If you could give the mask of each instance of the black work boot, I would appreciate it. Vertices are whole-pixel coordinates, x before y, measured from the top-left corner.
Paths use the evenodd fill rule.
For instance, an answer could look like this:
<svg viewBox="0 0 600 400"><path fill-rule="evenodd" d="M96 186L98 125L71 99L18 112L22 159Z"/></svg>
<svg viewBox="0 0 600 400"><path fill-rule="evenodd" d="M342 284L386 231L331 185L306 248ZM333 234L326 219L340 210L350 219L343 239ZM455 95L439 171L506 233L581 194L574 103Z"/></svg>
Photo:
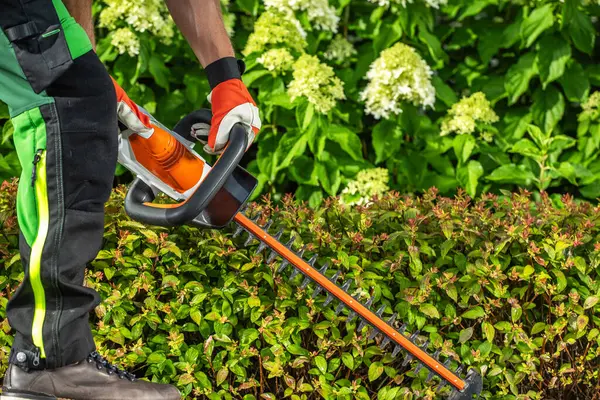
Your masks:
<svg viewBox="0 0 600 400"><path fill-rule="evenodd" d="M77 363L55 369L37 370L26 371L11 363L5 374L1 398L3 400L53 400L57 399L80 400L181 400L180 392L174 386L154 383L136 379L133 375L110 364L100 356L97 352L93 352L84 360Z"/></svg>

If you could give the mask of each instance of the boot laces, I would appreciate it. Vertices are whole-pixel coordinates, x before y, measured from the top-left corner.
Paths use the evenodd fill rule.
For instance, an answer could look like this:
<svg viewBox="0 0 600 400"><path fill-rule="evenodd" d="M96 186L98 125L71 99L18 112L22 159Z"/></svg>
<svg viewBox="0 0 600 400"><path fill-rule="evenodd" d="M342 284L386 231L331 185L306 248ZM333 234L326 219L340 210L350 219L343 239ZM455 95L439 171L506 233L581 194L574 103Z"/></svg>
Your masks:
<svg viewBox="0 0 600 400"><path fill-rule="evenodd" d="M95 362L98 369L106 368L108 374L111 375L116 374L119 378L123 379L127 379L133 382L136 379L134 375L126 371L119 368L113 364L110 363L106 360L96 351L91 353L87 358L88 363Z"/></svg>

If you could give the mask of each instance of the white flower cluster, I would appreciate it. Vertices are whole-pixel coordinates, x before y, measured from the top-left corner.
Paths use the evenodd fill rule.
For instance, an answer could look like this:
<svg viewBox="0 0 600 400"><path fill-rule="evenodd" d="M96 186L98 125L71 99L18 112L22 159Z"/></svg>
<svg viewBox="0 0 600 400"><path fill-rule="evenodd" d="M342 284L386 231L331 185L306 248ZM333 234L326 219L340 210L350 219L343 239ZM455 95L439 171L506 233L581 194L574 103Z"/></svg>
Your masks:
<svg viewBox="0 0 600 400"><path fill-rule="evenodd" d="M347 205L368 205L373 197L374 195L380 196L386 193L389 189L388 183L389 181L389 174L387 169L381 168L373 168L365 170L359 172L354 180L349 182L347 186L341 193L341 202Z"/></svg>
<svg viewBox="0 0 600 400"><path fill-rule="evenodd" d="M583 110L588 112L599 111L600 111L600 91L595 91L582 106Z"/></svg>
<svg viewBox="0 0 600 400"><path fill-rule="evenodd" d="M368 0L370 1L384 7L393 4L397 4L403 7L407 7L405 5L414 3L414 0ZM440 6L447 5L448 0L423 0L424 3L429 7L438 9Z"/></svg>
<svg viewBox="0 0 600 400"><path fill-rule="evenodd" d="M264 3L267 9L271 8L279 11L283 14L287 16L295 19L294 15L294 11L306 11L308 19L317 29L326 30L336 33L339 22L339 18L334 7L330 6L328 0L265 0Z"/></svg>
<svg viewBox="0 0 600 400"><path fill-rule="evenodd" d="M263 53L271 48L286 47L291 50L299 52L303 52L307 44L304 38L305 34L298 25L296 20L291 20L287 16L276 10L271 9L263 12L254 25L254 31L249 37L245 48L243 52L246 56L252 53Z"/></svg>
<svg viewBox="0 0 600 400"><path fill-rule="evenodd" d="M111 44L117 49L120 54L128 53L132 57L133 57L139 54L140 44L138 39L135 33L128 28L120 28L112 33Z"/></svg>
<svg viewBox="0 0 600 400"><path fill-rule="evenodd" d="M323 63L315 56L304 54L293 64L293 79L288 86L288 93L292 100L302 96L306 97L309 102L314 105L316 111L326 115L336 104L337 100L345 99L342 81L337 77L331 67Z"/></svg>
<svg viewBox="0 0 600 400"><path fill-rule="evenodd" d="M491 124L496 122L500 119L492 108L490 103L482 92L475 92L472 96L463 98L451 107L446 118L442 121L441 134L443 136L453 132L459 134L472 134L476 129L477 122L482 122L487 124Z"/></svg>
<svg viewBox="0 0 600 400"><path fill-rule="evenodd" d="M353 46L348 40L341 35L336 35L329 45L324 54L325 58L332 61L343 62L349 58L357 53L356 49Z"/></svg>
<svg viewBox="0 0 600 400"><path fill-rule="evenodd" d="M378 59L372 63L367 74L368 83L359 98L366 103L366 112L377 118L389 118L391 114L399 115L402 111L402 102L409 102L417 106L428 106L432 107L435 101L435 89L431 82L432 71L430 67L413 48L402 43L398 43L390 48L383 51Z"/></svg>
<svg viewBox="0 0 600 400"><path fill-rule="evenodd" d="M294 63L294 58L290 52L285 48L275 48L267 51L260 56L257 60L257 62L261 63L266 69L272 72L276 75L284 74L291 69Z"/></svg>
<svg viewBox="0 0 600 400"><path fill-rule="evenodd" d="M99 18L100 26L115 30L119 28L119 22L124 22L129 28L120 29L115 36L114 34L111 42L122 53L127 52L131 55L139 53L139 40L134 32L149 32L158 38L166 44L170 43L175 33L174 25L163 0L146 0L142 2L130 0L104 0L107 6L101 12Z"/></svg>

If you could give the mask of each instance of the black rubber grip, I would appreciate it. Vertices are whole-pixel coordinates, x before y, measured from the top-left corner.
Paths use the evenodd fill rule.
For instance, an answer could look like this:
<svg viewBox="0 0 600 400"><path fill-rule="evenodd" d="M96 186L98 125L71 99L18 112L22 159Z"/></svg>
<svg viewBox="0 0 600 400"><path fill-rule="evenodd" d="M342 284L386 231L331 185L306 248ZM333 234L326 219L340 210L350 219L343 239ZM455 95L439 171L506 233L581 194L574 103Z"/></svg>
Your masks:
<svg viewBox="0 0 600 400"><path fill-rule="evenodd" d="M128 215L135 220L152 225L169 227L182 225L191 222L206 208L237 167L247 148L247 138L246 129L240 124L235 124L231 131L228 145L208 174L192 195L185 201L170 208L161 208L147 204L152 202L155 198L152 188L140 179L136 178L129 188L125 201L125 209Z"/></svg>

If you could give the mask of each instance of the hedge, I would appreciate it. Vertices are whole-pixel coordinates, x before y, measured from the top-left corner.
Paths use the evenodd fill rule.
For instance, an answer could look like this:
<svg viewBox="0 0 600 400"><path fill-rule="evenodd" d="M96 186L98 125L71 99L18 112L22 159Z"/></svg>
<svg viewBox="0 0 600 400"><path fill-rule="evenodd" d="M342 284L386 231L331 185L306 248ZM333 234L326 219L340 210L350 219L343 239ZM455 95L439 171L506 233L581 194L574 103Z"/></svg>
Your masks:
<svg viewBox="0 0 600 400"><path fill-rule="evenodd" d="M443 355L453 357L482 372L485 399L598 399L599 386L600 326L600 225L599 208L587 203L577 203L568 195L553 203L544 193L535 201L526 190L506 196L485 195L475 200L461 192L454 198L441 197L434 188L418 198L390 192L366 206L348 208L329 198L323 208L312 209L288 196L276 204L267 197L249 206L251 213L260 210L288 233L299 234L295 246L308 245L308 253L319 252L319 265L328 260L333 262L328 274L341 270L343 278L353 278L357 284L349 291L360 299L374 298L373 308L386 304L385 317L397 311L399 320L408 324L407 332L421 331L418 341L431 340L430 352L440 347ZM401 366L402 359L381 351L375 342L367 342L367 331L357 332L357 321L347 323L347 311L335 316L335 303L323 308L324 295L311 299L312 288L300 289L301 274L292 281L276 272L279 262L265 263L266 253L255 255L256 243L242 249L243 238L232 239L232 229L213 231L187 227L168 229L144 226L123 215L124 187L115 190L107 206L104 248L91 264L85 281L105 299L91 318L100 353L150 380L175 383L190 398L229 399L418 399L434 399L436 382L425 384L426 370L416 374ZM0 376L5 369L11 338L4 307L23 275L17 251L17 229L14 209L15 181L3 183L0 198L0 307Z"/></svg>

